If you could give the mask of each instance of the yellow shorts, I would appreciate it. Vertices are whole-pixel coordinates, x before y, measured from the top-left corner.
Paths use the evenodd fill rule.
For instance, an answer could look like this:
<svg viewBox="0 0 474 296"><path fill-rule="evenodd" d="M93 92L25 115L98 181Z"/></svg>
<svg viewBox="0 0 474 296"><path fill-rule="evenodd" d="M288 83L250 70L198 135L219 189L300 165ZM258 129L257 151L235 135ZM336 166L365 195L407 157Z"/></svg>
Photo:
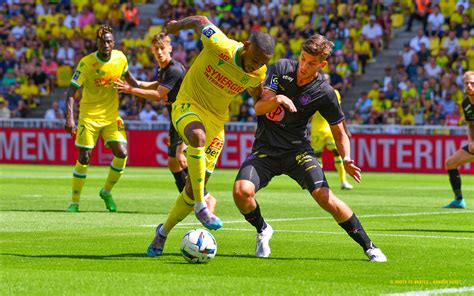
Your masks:
<svg viewBox="0 0 474 296"><path fill-rule="evenodd" d="M219 156L224 146L225 135L224 128L224 121L216 120L212 113L208 112L198 105L193 103L187 102L177 101L172 104L172 111L173 125L186 144L189 145L189 141L186 137L184 131L185 128L189 123L197 121L203 124L205 128L206 134L205 152L206 156L206 168L207 174L212 174L215 168Z"/></svg>
<svg viewBox="0 0 474 296"><path fill-rule="evenodd" d="M328 131L316 131L311 133L311 144L315 152L318 153L323 151L324 147L331 151L336 149L335 141L332 134L330 130Z"/></svg>
<svg viewBox="0 0 474 296"><path fill-rule="evenodd" d="M76 139L75 143L76 147L84 148L89 149L94 149L97 140L100 133L104 142L106 146L111 142L127 143L127 140L125 128L123 120L119 117L113 122L105 122L97 121L93 119L83 118L79 118L78 125L76 133Z"/></svg>

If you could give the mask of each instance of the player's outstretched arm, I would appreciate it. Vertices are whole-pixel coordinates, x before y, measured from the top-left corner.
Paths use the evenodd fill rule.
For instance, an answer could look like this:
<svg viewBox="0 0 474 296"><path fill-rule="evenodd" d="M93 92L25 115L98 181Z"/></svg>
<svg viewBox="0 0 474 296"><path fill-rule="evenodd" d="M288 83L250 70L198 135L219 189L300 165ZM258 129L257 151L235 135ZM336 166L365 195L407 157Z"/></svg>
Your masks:
<svg viewBox="0 0 474 296"><path fill-rule="evenodd" d="M139 87L134 87L122 80L118 80L113 83L115 84L114 88L120 91L118 92L131 94L136 96L150 100L158 101L163 100L167 101L167 95L169 92L171 90L163 86L159 85L159 83L153 84L158 87L154 89L147 89Z"/></svg>
<svg viewBox="0 0 474 296"><path fill-rule="evenodd" d="M254 107L255 111L258 116L271 112L280 105L284 106L286 108L291 112L296 112L297 110L291 99L281 94L277 95L276 93L272 91L267 89L263 89L261 93L261 97L257 101Z"/></svg>
<svg viewBox="0 0 474 296"><path fill-rule="evenodd" d="M468 148L470 152L474 153L474 123L468 122L467 126L468 132L469 145Z"/></svg>
<svg viewBox="0 0 474 296"><path fill-rule="evenodd" d="M172 20L166 23L165 27L167 35L168 34L175 34L184 29L192 29L199 33L201 33L203 28L211 23L206 16L189 16L187 17L177 21L176 20Z"/></svg>
<svg viewBox="0 0 474 296"><path fill-rule="evenodd" d="M350 156L350 143L349 138L346 134L343 121L334 125L330 125L331 131L334 138L337 149L340 155L342 156L343 160L344 167L346 171L356 182L360 183L362 177L361 174L361 169L355 165L353 161Z"/></svg>
<svg viewBox="0 0 474 296"><path fill-rule="evenodd" d="M64 127L67 133L71 134L71 135L76 133L76 128L74 118L74 108L75 94L77 89L75 86L71 85L68 88L67 92L66 105L66 117L65 115L66 120L65 125Z"/></svg>

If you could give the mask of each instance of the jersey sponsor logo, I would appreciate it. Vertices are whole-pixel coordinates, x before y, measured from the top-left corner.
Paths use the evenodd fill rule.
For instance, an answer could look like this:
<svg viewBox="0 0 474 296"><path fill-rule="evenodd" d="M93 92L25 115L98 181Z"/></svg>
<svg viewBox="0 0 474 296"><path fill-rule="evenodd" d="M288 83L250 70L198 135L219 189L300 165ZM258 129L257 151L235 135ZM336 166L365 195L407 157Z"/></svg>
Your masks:
<svg viewBox="0 0 474 296"><path fill-rule="evenodd" d="M214 138L210 145L207 148L205 153L212 157L217 157L222 149L224 145L224 141L218 138Z"/></svg>
<svg viewBox="0 0 474 296"><path fill-rule="evenodd" d="M303 94L303 95L299 97L299 100L302 105L306 105L310 103L312 100L311 101L311 96L308 94Z"/></svg>
<svg viewBox="0 0 474 296"><path fill-rule="evenodd" d="M203 35L207 37L208 38L209 38L216 33L215 29L214 31L213 28L209 27L207 28L203 31Z"/></svg>
<svg viewBox="0 0 474 296"><path fill-rule="evenodd" d="M118 80L119 78L119 76L115 75L111 76L107 76L95 79L94 82L97 87L105 86L108 85L112 85L114 81Z"/></svg>
<svg viewBox="0 0 474 296"><path fill-rule="evenodd" d="M277 91L278 89L279 84L279 80L277 75L272 75L269 87L273 90Z"/></svg>
<svg viewBox="0 0 474 296"><path fill-rule="evenodd" d="M74 80L78 80L81 74L81 72L77 70L76 70L72 78Z"/></svg>
<svg viewBox="0 0 474 296"><path fill-rule="evenodd" d="M269 120L277 122L279 122L284 118L285 114L285 110L281 106L277 106L274 110L266 114L266 116Z"/></svg>
<svg viewBox="0 0 474 296"><path fill-rule="evenodd" d="M294 78L288 75L284 75L281 77L285 80L289 80L287 81L291 82L295 79Z"/></svg>
<svg viewBox="0 0 474 296"><path fill-rule="evenodd" d="M210 65L208 65L205 70L204 75L210 82L220 89L224 90L225 92L229 94L234 95L241 92L245 89L244 87L237 83L236 83L228 77L224 75Z"/></svg>

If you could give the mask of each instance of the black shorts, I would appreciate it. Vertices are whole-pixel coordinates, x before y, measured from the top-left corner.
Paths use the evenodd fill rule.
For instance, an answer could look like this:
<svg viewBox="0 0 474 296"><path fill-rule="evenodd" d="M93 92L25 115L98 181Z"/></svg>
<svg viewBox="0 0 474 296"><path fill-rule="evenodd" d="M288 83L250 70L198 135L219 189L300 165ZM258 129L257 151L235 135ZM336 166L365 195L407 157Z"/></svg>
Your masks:
<svg viewBox="0 0 474 296"><path fill-rule="evenodd" d="M171 157L176 157L176 151L178 146L183 143L183 140L178 133L172 123L173 122L171 116L171 105L167 106L167 107L170 118L170 123L168 141L168 156Z"/></svg>
<svg viewBox="0 0 474 296"><path fill-rule="evenodd" d="M298 151L289 153L276 157L263 155L256 152L250 154L241 166L237 176L235 180L247 180L251 182L255 185L256 191L267 186L271 179L275 176L285 174L295 180L300 185L302 189L307 189L310 193L315 189L323 187L330 188L323 171L314 153L309 151Z"/></svg>
<svg viewBox="0 0 474 296"><path fill-rule="evenodd" d="M470 152L469 149L469 144L466 145L461 148L470 154L474 155L474 152Z"/></svg>

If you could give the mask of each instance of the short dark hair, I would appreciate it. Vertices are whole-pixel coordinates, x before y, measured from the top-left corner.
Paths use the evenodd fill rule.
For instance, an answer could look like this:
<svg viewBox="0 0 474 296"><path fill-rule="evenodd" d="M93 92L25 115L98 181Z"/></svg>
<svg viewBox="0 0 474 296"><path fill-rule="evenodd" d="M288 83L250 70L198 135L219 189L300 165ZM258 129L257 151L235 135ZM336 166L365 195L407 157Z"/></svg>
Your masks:
<svg viewBox="0 0 474 296"><path fill-rule="evenodd" d="M274 51L275 43L273 39L269 34L262 32L254 32L250 37L250 42L255 46L261 50L267 55L273 55Z"/></svg>
<svg viewBox="0 0 474 296"><path fill-rule="evenodd" d="M109 33L112 34L113 34L113 29L108 25L102 25L97 31L97 38L102 39L104 38L105 34Z"/></svg>
<svg viewBox="0 0 474 296"><path fill-rule="evenodd" d="M310 37L303 42L302 46L302 50L312 55L319 56L320 56L321 60L322 61L326 60L329 56L334 46L334 44L323 36L318 34L315 34Z"/></svg>

